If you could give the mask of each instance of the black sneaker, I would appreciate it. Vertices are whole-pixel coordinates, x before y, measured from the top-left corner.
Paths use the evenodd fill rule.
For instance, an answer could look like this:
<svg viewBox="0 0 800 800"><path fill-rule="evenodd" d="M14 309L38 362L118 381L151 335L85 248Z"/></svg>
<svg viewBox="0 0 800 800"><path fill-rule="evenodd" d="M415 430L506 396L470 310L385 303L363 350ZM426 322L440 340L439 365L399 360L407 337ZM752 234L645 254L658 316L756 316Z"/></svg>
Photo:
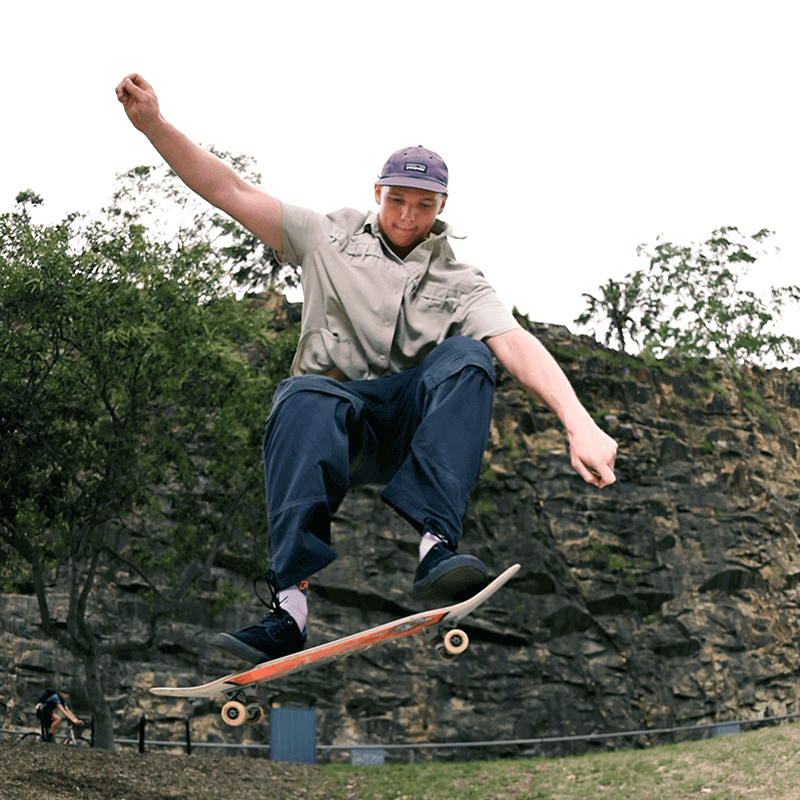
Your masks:
<svg viewBox="0 0 800 800"><path fill-rule="evenodd" d="M209 643L221 650L253 664L257 664L297 652L304 648L307 637L305 630L301 631L293 617L279 605L277 592L273 583L268 581L272 597L270 604L262 600L271 610L268 614L260 618L257 622L234 633L217 633L211 639Z"/></svg>
<svg viewBox="0 0 800 800"><path fill-rule="evenodd" d="M458 554L442 541L434 545L422 560L417 569L411 592L412 599L426 603L447 603L460 602L473 596L488 583L488 573L484 564L474 556Z"/></svg>

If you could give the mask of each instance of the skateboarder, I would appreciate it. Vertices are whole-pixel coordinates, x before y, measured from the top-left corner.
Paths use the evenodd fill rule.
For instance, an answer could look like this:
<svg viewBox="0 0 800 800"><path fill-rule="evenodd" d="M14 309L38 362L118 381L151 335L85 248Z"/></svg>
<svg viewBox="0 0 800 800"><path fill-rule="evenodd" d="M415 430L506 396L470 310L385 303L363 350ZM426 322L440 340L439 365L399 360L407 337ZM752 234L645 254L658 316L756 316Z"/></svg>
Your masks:
<svg viewBox="0 0 800 800"><path fill-rule="evenodd" d="M440 156L420 146L396 151L386 162L373 189L378 213L362 213L348 208L325 215L283 203L243 181L232 169L192 142L163 118L153 88L135 72L118 84L116 93L133 125L145 135L181 179L195 192L234 218L273 249L281 260L301 265L304 297L301 336L290 376L276 391L265 434L264 459L270 543L270 613L238 632L216 634L211 643L253 664L303 649L306 640L306 580L337 557L330 540L330 521L351 485L383 482L382 498L421 533L419 560L411 595L424 602L448 602L472 594L487 582L487 570L479 559L457 552L462 520L481 465L490 422L494 380L492 355L553 411L567 429L572 465L583 479L600 487L614 482L615 442L599 429L577 399L565 375L537 339L521 329L479 270L457 261L448 241L453 229L438 217L448 198L448 169ZM481 165L491 164L490 154L481 154Z"/></svg>

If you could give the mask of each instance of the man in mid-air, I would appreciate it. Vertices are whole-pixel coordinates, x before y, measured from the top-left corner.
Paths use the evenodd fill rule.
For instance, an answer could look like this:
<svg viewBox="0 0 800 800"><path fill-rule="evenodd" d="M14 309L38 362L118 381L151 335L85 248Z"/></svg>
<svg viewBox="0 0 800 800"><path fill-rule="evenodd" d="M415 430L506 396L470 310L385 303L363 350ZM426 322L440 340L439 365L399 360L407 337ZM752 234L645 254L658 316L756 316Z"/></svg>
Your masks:
<svg viewBox="0 0 800 800"><path fill-rule="evenodd" d="M494 383L493 356L557 415L567 432L572 465L584 480L601 487L613 482L617 444L600 430L577 399L565 375L538 340L520 327L479 270L457 261L449 244L452 229L438 217L448 198L448 169L439 155L420 146L402 149L389 156L374 187L377 214L347 208L326 215L284 203L243 181L231 168L191 141L163 118L153 88L138 74L130 74L115 89L132 124L146 136L178 176L195 192L228 214L268 245L282 261L300 265L304 299L300 340L289 378L277 388L265 434L264 461L271 564L266 577L273 593L269 614L238 632L215 634L211 644L254 664L301 650L306 642L307 580L337 557L331 543L331 519L351 485L383 483L382 499L420 532L420 559L410 593L420 602L450 602L471 595L487 582L487 569L479 559L456 551L470 495L478 476L489 431Z"/></svg>

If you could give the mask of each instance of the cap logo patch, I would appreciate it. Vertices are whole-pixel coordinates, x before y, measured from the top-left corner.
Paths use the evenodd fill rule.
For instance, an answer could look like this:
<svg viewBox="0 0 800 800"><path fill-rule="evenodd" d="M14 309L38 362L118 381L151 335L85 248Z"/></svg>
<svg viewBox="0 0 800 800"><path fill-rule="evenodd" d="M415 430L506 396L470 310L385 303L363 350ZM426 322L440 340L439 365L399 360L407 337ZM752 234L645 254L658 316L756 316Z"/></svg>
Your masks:
<svg viewBox="0 0 800 800"><path fill-rule="evenodd" d="M404 167L406 171L413 171L425 173L427 172L427 165L422 165L424 164L406 162Z"/></svg>

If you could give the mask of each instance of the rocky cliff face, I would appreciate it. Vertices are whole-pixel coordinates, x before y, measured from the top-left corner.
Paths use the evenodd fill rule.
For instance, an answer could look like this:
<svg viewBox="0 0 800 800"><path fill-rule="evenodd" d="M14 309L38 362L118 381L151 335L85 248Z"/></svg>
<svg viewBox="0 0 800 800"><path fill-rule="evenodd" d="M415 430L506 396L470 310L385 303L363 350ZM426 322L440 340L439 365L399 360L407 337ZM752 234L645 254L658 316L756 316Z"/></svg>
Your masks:
<svg viewBox="0 0 800 800"><path fill-rule="evenodd" d="M523 565L516 578L469 620L470 650L453 663L442 662L417 638L389 644L263 687L263 701L316 707L319 744L495 740L646 729L800 711L798 578L800 371L745 369L735 375L721 363L644 365L556 327L530 326L560 361L584 403L620 445L616 484L601 491L584 484L570 466L565 437L554 415L531 401L509 375L499 373L494 418L482 475L466 518L462 550L481 557L495 576L514 561ZM308 643L317 644L415 611L408 596L417 558L418 535L381 502L377 486L351 492L337 515L332 537L341 557L313 579ZM149 648L121 651L109 666L114 678L118 735L131 735L142 712L153 724L148 736L179 739L182 720L189 715L198 741L268 741L268 724L231 730L221 723L215 701L168 701L148 695L150 685L203 683L236 667L206 646L210 625L200 606L187 605L179 619L159 622ZM0 614L0 721L3 726L34 725L32 708L43 684L70 683L74 708L81 711L80 664L40 635L35 598L6 594ZM149 629L141 585L120 583L104 587L95 622L112 638L148 640ZM234 630L262 613L256 603L229 611L217 626ZM207 579L209 591L223 577L249 590L250 579L220 567Z"/></svg>

